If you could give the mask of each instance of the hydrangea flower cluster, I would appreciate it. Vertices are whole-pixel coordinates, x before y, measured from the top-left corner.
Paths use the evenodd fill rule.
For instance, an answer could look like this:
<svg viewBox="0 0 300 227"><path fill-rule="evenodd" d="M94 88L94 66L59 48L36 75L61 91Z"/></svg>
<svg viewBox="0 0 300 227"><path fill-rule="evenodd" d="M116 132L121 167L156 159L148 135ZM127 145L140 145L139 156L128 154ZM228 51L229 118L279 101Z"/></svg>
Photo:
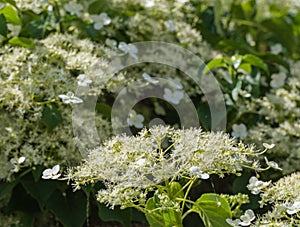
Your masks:
<svg viewBox="0 0 300 227"><path fill-rule="evenodd" d="M91 151L86 161L80 166L74 169L70 169L67 178L74 180L76 187L97 181L101 181L106 185L106 189L100 190L98 194L98 200L103 203L108 203L112 208L116 205L120 205L124 207L130 206L137 201L141 204L145 203L147 191L151 191L161 183L170 179L176 179L179 177L195 177L203 179L207 179L211 174L216 174L222 177L226 174L238 174L244 166L258 170L257 162L252 159L258 155L253 147L247 147L241 143L237 143L226 134L222 133L206 133L199 129L187 129L183 130L162 126L155 126L148 130L144 129L136 136L131 137L124 135L117 136L107 141L101 146Z"/></svg>
<svg viewBox="0 0 300 227"><path fill-rule="evenodd" d="M261 206L268 205L272 205L272 209L270 211L263 215L256 221L255 226L291 226L300 226L300 195L299 191L300 185L300 173L296 172L288 176L283 177L276 182L262 189L261 200L260 202Z"/></svg>

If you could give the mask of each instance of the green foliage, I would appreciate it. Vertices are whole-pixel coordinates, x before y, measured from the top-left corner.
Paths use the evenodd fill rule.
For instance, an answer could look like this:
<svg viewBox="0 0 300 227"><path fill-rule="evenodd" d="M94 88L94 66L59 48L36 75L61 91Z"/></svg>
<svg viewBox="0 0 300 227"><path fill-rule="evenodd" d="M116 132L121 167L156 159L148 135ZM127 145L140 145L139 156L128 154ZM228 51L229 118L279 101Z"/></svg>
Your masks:
<svg viewBox="0 0 300 227"><path fill-rule="evenodd" d="M220 195L212 193L206 193L208 194L204 194L198 199L197 199L193 207L193 210L198 213L205 225L205 226L210 227L217 227L230 226L226 221L227 218L231 218L231 210L229 205L226 199L222 198Z"/></svg>

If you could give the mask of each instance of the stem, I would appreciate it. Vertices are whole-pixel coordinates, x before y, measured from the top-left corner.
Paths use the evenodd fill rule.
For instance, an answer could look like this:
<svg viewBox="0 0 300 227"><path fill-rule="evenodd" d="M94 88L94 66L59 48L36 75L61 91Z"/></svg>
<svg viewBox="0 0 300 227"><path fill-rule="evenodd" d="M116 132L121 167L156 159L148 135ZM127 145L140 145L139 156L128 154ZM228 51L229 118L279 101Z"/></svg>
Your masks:
<svg viewBox="0 0 300 227"><path fill-rule="evenodd" d="M189 185L188 188L183 199L182 208L181 207L182 212L183 212L185 204L185 203L187 200L188 202L187 197L194 183L195 179L196 178L192 178L186 185L190 184Z"/></svg>

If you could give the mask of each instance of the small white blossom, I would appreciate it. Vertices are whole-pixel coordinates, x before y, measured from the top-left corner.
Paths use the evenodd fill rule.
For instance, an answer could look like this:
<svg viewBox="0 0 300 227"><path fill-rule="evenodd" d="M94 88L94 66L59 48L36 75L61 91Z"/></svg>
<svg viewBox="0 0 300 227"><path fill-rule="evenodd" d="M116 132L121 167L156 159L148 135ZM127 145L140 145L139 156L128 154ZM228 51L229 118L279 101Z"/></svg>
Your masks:
<svg viewBox="0 0 300 227"><path fill-rule="evenodd" d="M275 147L275 144L273 144L263 143L263 146L267 149L271 149Z"/></svg>
<svg viewBox="0 0 300 227"><path fill-rule="evenodd" d="M240 124L235 124L232 126L232 130L233 130L231 134L234 137L239 138L243 138L247 137L247 130L246 126L242 123Z"/></svg>
<svg viewBox="0 0 300 227"><path fill-rule="evenodd" d="M104 25L109 25L111 23L111 19L106 13L102 13L98 15L91 15L91 19L93 20L94 24L94 28L95 30L99 30L103 28Z"/></svg>
<svg viewBox="0 0 300 227"><path fill-rule="evenodd" d="M176 2L183 4L187 2L189 2L189 0L176 0Z"/></svg>
<svg viewBox="0 0 300 227"><path fill-rule="evenodd" d="M105 41L105 44L110 47L115 48L117 45L117 41L112 39L108 39L108 37Z"/></svg>
<svg viewBox="0 0 300 227"><path fill-rule="evenodd" d="M77 97L76 98L72 92L69 92L65 95L61 94L60 96L59 94L59 98L61 98L63 103L68 104L72 103L75 104L82 103L83 101L83 100Z"/></svg>
<svg viewBox="0 0 300 227"><path fill-rule="evenodd" d="M255 215L253 211L251 209L247 209L249 210L246 210L244 215L241 215L240 219L241 221L240 225L243 226L249 226L251 224L251 220L252 221L255 219Z"/></svg>
<svg viewBox="0 0 300 227"><path fill-rule="evenodd" d="M79 86L87 86L92 83L92 80L88 78L85 74L81 74L77 77L78 81L77 82Z"/></svg>
<svg viewBox="0 0 300 227"><path fill-rule="evenodd" d="M281 168L280 168L276 162L272 161L267 161L269 160L265 157L266 164L270 167L274 169L281 170L283 169Z"/></svg>
<svg viewBox="0 0 300 227"><path fill-rule="evenodd" d="M83 6L80 4L74 2L70 2L64 5L64 9L72 15L77 15L75 16L80 17L81 11L83 10Z"/></svg>
<svg viewBox="0 0 300 227"><path fill-rule="evenodd" d="M25 160L26 158L24 156L20 156L22 157L18 158L18 164L22 164Z"/></svg>
<svg viewBox="0 0 300 227"><path fill-rule="evenodd" d="M149 74L145 73L143 73L142 76L145 80L152 84L158 84L159 82L159 81L152 78Z"/></svg>
<svg viewBox="0 0 300 227"><path fill-rule="evenodd" d="M286 212L288 213L286 214L292 215L300 211L300 201L298 201L294 202L291 206L291 204L286 204L285 207L287 208Z"/></svg>
<svg viewBox="0 0 300 227"><path fill-rule="evenodd" d="M184 96L184 92L182 91L176 91L172 92L170 89L166 88L165 87L164 92L163 98L167 101L171 103L176 105L179 104L181 100L182 100Z"/></svg>
<svg viewBox="0 0 300 227"><path fill-rule="evenodd" d="M164 24L168 30L172 32L177 30L178 29L173 20L167 20L169 21L165 21Z"/></svg>
<svg viewBox="0 0 300 227"><path fill-rule="evenodd" d="M283 86L285 82L286 76L287 75L283 72L278 72L280 73L274 74L271 76L272 80L271 79L270 86L273 88L278 88Z"/></svg>
<svg viewBox="0 0 300 227"><path fill-rule="evenodd" d="M129 117L127 119L127 124L128 122L129 126L133 126L137 128L143 128L143 126L144 116L140 114L138 114L133 110L131 110L129 114Z"/></svg>
<svg viewBox="0 0 300 227"><path fill-rule="evenodd" d="M146 0L144 6L147 8L153 7L155 4L155 0Z"/></svg>
<svg viewBox="0 0 300 227"><path fill-rule="evenodd" d="M181 90L183 88L182 84L181 84L179 79L178 78L174 79L173 79L169 77L168 80L168 84L175 89Z"/></svg>
<svg viewBox="0 0 300 227"><path fill-rule="evenodd" d="M265 188L266 187L270 184L270 180L269 182L264 182L259 180L254 176L252 176L249 180L249 185L248 183L247 187L251 192L252 194L256 195L260 193L261 189Z"/></svg>
<svg viewBox="0 0 300 227"><path fill-rule="evenodd" d="M138 49L132 44L127 44L124 42L120 42L118 46L119 49L125 53L129 54L132 57L136 59L138 59L137 52L138 54Z"/></svg>
<svg viewBox="0 0 300 227"><path fill-rule="evenodd" d="M283 50L283 49L282 45L278 43L279 44L276 44L270 47L270 51L271 53L276 55L282 52Z"/></svg>
<svg viewBox="0 0 300 227"><path fill-rule="evenodd" d="M198 166L192 166L190 169L190 173L193 175L197 176L201 179L209 179L209 174L205 173L202 172Z"/></svg>
<svg viewBox="0 0 300 227"><path fill-rule="evenodd" d="M142 158L140 159L135 163L139 166L144 166L146 163L148 161L144 158Z"/></svg>
<svg viewBox="0 0 300 227"><path fill-rule="evenodd" d="M234 220L227 218L226 221L228 224L234 227L239 227L241 222L241 220L239 219Z"/></svg>
<svg viewBox="0 0 300 227"><path fill-rule="evenodd" d="M44 170L42 174L43 174L42 177L44 179L56 179L60 177L61 175L60 173L59 175L60 167L59 165L55 165L53 168Z"/></svg>

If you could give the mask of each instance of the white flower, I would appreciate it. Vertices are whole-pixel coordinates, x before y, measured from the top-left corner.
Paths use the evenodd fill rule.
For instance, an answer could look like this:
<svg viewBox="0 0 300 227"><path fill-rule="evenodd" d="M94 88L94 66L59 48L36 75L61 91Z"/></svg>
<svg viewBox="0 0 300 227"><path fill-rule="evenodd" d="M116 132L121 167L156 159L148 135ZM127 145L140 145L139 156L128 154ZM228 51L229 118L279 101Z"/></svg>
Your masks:
<svg viewBox="0 0 300 227"><path fill-rule="evenodd" d="M182 99L183 99L184 95L183 91L176 91L172 92L170 89L166 88L164 90L164 94L163 96L165 100L171 103L176 105L179 104Z"/></svg>
<svg viewBox="0 0 300 227"><path fill-rule="evenodd" d="M137 128L143 128L143 126L144 116L140 114L138 114L133 110L131 110L129 114L129 117L127 119L127 124L128 122L129 126L133 126Z"/></svg>
<svg viewBox="0 0 300 227"><path fill-rule="evenodd" d="M263 146L267 149L271 149L275 147L275 144L273 144L263 143Z"/></svg>
<svg viewBox="0 0 300 227"><path fill-rule="evenodd" d="M177 30L178 29L173 20L167 20L169 21L165 21L164 24L168 30L172 32Z"/></svg>
<svg viewBox="0 0 300 227"><path fill-rule="evenodd" d="M267 161L269 160L265 157L266 164L270 167L278 170L282 170L282 168L280 168L276 162L272 161Z"/></svg>
<svg viewBox="0 0 300 227"><path fill-rule="evenodd" d="M127 53L131 56L136 59L138 59L137 52L138 54L138 49L132 44L127 44L124 42L120 42L118 46L119 49L125 53Z"/></svg>
<svg viewBox="0 0 300 227"><path fill-rule="evenodd" d="M173 79L169 77L168 80L168 84L175 89L178 89L179 90L183 88L182 84L181 84L179 79L178 78L174 79Z"/></svg>
<svg viewBox="0 0 300 227"><path fill-rule="evenodd" d="M75 104L82 103L83 101L83 100L79 98L74 96L75 95L71 92L69 92L65 95L61 94L60 96L59 94L59 98L61 98L63 103L69 104L71 103Z"/></svg>
<svg viewBox="0 0 300 227"><path fill-rule="evenodd" d="M270 86L273 88L278 88L283 86L285 82L286 76L287 75L283 72L278 72L280 73L274 74L271 76L272 80L271 79Z"/></svg>
<svg viewBox="0 0 300 227"><path fill-rule="evenodd" d="M228 224L234 227L239 227L241 222L241 220L239 219L234 220L227 218L226 221Z"/></svg>
<svg viewBox="0 0 300 227"><path fill-rule="evenodd" d="M272 46L271 45L270 51L271 53L276 55L282 52L283 50L283 49L282 45L278 43L279 44L276 44Z"/></svg>
<svg viewBox="0 0 300 227"><path fill-rule="evenodd" d="M108 17L106 13L102 13L98 15L91 15L91 19L93 20L94 24L95 31L96 30L100 30L105 25L109 25L111 22L111 18Z"/></svg>
<svg viewBox="0 0 300 227"><path fill-rule="evenodd" d="M18 164L22 164L25 160L26 158L24 156L20 156L22 157L18 158Z"/></svg>
<svg viewBox="0 0 300 227"><path fill-rule="evenodd" d="M253 211L251 209L247 209L249 210L246 210L244 215L241 215L240 220L243 221L239 224L242 226L249 226L251 224L251 220L252 222L255 218L255 215Z"/></svg>
<svg viewBox="0 0 300 227"><path fill-rule="evenodd" d="M152 84L158 84L159 82L159 81L152 78L149 74L145 73L143 73L142 76L145 80Z"/></svg>
<svg viewBox="0 0 300 227"><path fill-rule="evenodd" d="M155 4L155 0L146 0L144 6L147 8L153 7Z"/></svg>
<svg viewBox="0 0 300 227"><path fill-rule="evenodd" d="M284 206L288 209L287 210L286 212L290 215L292 215L300 211L300 201L295 201L297 202L293 202L295 203L291 205L292 204L288 204Z"/></svg>
<svg viewBox="0 0 300 227"><path fill-rule="evenodd" d="M83 6L80 4L74 2L70 2L64 5L64 9L72 15L77 15L75 16L80 17L81 11L83 10Z"/></svg>
<svg viewBox="0 0 300 227"><path fill-rule="evenodd" d="M62 175L60 174L59 173L60 167L59 165L55 165L52 169L48 169L44 170L42 174L43 174L42 177L44 179L56 179L60 177Z"/></svg>
<svg viewBox="0 0 300 227"><path fill-rule="evenodd" d="M259 180L254 176L252 176L249 180L249 185L248 183L247 187L251 192L252 194L256 195L260 193L261 189L265 188L266 187L270 184L270 180L269 182L264 182Z"/></svg>
<svg viewBox="0 0 300 227"><path fill-rule="evenodd" d="M135 163L139 166L144 166L146 163L148 161L144 158L142 158L140 159Z"/></svg>
<svg viewBox="0 0 300 227"><path fill-rule="evenodd" d="M107 46L115 48L117 46L117 42L115 40L111 39L106 38L108 39L105 40L105 43Z"/></svg>
<svg viewBox="0 0 300 227"><path fill-rule="evenodd" d="M78 81L79 82L77 82L79 86L87 86L92 83L92 80L88 78L85 74L81 74L77 77Z"/></svg>
<svg viewBox="0 0 300 227"><path fill-rule="evenodd" d="M205 173L202 172L198 166L193 166L189 169L191 174L197 176L202 179L209 179L209 174Z"/></svg>
<svg viewBox="0 0 300 227"><path fill-rule="evenodd" d="M231 134L233 137L240 138L245 138L247 135L247 130L246 126L242 123L240 124L235 124L232 126L232 130L233 130Z"/></svg>
<svg viewBox="0 0 300 227"><path fill-rule="evenodd" d="M187 2L189 2L189 0L176 0L176 2L183 4Z"/></svg>

